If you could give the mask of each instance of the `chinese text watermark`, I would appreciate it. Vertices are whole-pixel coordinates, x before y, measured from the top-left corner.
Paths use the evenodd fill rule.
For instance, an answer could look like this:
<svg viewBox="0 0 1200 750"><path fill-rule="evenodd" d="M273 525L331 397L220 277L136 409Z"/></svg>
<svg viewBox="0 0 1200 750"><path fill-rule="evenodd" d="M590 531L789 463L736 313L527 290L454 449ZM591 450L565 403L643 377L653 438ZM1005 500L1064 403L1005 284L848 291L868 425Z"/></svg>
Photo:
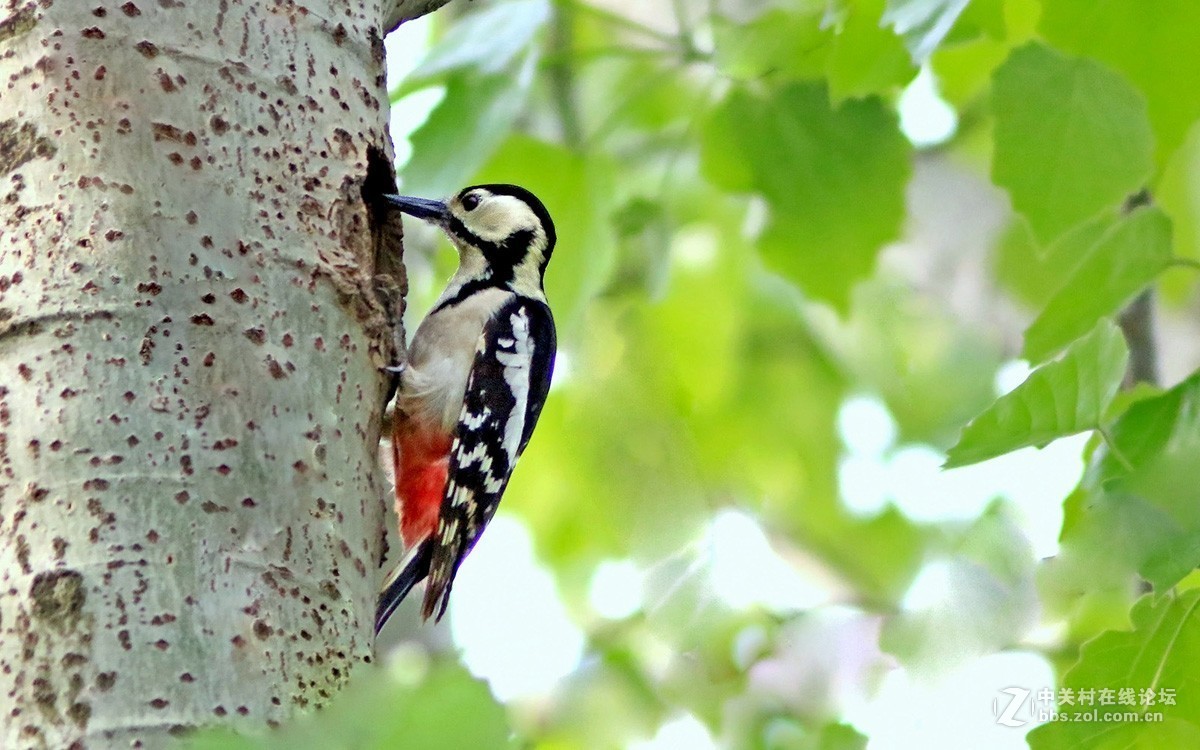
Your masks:
<svg viewBox="0 0 1200 750"><path fill-rule="evenodd" d="M1035 691L1025 687L1009 687L1000 691L1000 695L993 700L992 710L998 724L1009 727L1021 727L1029 723L1066 722L1160 722L1164 720L1164 712L1150 708L1176 705L1176 690L1172 688L1132 687L1075 688L1063 687L1056 689L1044 687Z"/></svg>

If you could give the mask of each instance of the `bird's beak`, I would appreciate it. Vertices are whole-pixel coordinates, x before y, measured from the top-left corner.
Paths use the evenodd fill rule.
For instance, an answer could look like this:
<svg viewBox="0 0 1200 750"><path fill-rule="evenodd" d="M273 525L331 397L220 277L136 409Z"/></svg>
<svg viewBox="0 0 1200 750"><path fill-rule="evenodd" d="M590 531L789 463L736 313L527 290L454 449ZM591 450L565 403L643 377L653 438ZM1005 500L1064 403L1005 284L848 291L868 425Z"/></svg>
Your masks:
<svg viewBox="0 0 1200 750"><path fill-rule="evenodd" d="M409 196L393 195L383 195L388 202L403 212L418 218L440 225L446 218L449 212L447 204L442 201Z"/></svg>

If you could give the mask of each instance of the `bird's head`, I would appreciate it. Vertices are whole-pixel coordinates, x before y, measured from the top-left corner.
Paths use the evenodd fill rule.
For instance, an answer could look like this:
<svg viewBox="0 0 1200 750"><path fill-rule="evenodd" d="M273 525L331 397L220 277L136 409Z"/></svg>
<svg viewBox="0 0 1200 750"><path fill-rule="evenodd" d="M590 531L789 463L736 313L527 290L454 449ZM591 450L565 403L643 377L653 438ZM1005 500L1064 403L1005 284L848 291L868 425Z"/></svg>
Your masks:
<svg viewBox="0 0 1200 750"><path fill-rule="evenodd" d="M545 270L556 241L555 227L547 210L540 200L526 189L510 184L484 184L466 187L445 201L397 195L385 196L389 202L404 212L434 224L444 231L459 251L460 261L464 267L482 264L481 272L489 273L494 280L540 289Z"/></svg>

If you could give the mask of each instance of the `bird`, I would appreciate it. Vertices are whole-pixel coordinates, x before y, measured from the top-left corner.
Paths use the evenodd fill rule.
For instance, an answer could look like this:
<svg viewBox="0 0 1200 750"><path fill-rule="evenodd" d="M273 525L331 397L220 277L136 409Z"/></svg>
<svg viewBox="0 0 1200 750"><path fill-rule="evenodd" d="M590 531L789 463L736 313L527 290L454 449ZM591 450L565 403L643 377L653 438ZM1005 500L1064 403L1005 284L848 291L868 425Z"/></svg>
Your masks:
<svg viewBox="0 0 1200 750"><path fill-rule="evenodd" d="M429 313L418 326L402 364L389 368L397 377L391 445L396 509L406 555L384 583L377 604L375 628L378 635L395 609L421 580L427 580L421 617L439 622L445 612L456 573L492 518L514 468L529 441L549 392L557 344L555 323L543 287L545 272L557 239L554 223L543 203L529 190L512 184L480 184L464 188L445 200L386 194L384 200L403 213L435 225L445 233L458 251L459 266Z"/></svg>

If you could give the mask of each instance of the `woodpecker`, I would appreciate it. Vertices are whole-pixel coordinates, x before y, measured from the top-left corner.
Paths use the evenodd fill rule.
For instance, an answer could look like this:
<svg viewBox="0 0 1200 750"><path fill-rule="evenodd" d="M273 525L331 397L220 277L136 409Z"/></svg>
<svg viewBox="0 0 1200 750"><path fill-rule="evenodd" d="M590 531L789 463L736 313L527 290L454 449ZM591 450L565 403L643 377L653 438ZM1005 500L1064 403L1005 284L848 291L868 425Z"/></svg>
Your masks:
<svg viewBox="0 0 1200 750"><path fill-rule="evenodd" d="M422 615L440 620L444 614L456 572L493 516L518 458L526 447L547 397L556 349L556 329L543 289L544 274L556 241L555 225L541 201L526 189L509 184L482 184L465 188L445 201L388 194L387 201L401 211L440 227L459 253L459 268L414 334L405 363L391 370L399 374L391 441L396 507L407 555L385 584L377 605L376 633L417 583L427 578Z"/></svg>

